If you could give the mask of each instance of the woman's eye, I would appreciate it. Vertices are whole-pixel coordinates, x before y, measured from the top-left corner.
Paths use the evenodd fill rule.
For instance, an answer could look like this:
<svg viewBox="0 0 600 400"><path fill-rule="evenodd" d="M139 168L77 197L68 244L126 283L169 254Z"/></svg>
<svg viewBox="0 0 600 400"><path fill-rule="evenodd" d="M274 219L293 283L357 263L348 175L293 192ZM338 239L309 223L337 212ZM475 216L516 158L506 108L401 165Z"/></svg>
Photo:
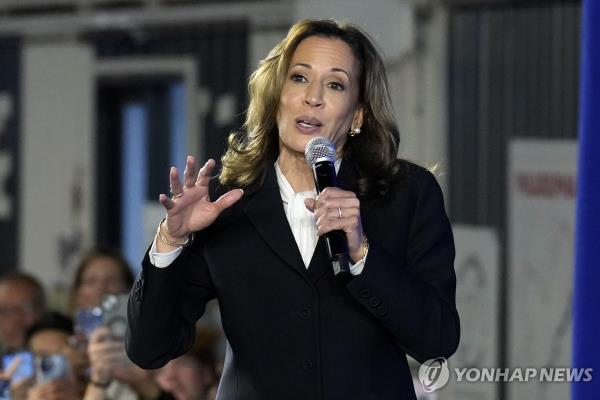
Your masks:
<svg viewBox="0 0 600 400"><path fill-rule="evenodd" d="M344 90L344 87L341 83L337 82L331 82L328 86L333 89L335 90L342 91Z"/></svg>
<svg viewBox="0 0 600 400"><path fill-rule="evenodd" d="M306 82L306 78L303 76L299 74L292 74L290 79L295 82Z"/></svg>

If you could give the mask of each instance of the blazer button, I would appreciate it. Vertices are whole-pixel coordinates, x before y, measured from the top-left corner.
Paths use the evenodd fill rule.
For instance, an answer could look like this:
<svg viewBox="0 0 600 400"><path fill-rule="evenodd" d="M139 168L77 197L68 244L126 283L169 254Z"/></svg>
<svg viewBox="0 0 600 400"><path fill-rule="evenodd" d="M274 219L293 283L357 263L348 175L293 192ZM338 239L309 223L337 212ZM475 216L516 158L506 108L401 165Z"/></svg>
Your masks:
<svg viewBox="0 0 600 400"><path fill-rule="evenodd" d="M139 302L141 301L143 285L143 277L140 276L136 282L135 281L134 290L134 297L135 301Z"/></svg>
<svg viewBox="0 0 600 400"><path fill-rule="evenodd" d="M311 369L313 365L310 359L305 359L302 363L302 368L303 370L307 370Z"/></svg>
<svg viewBox="0 0 600 400"><path fill-rule="evenodd" d="M384 306L378 306L376 310L376 315L382 317L386 315L387 315L387 308Z"/></svg>
<svg viewBox="0 0 600 400"><path fill-rule="evenodd" d="M311 312L309 308L308 307L304 307L299 313L300 318L305 320L310 318L311 316Z"/></svg>
<svg viewBox="0 0 600 400"><path fill-rule="evenodd" d="M375 297L370 298L368 302L369 306L373 308L374 308L380 305L381 303L381 302L380 298L373 296Z"/></svg>
<svg viewBox="0 0 600 400"><path fill-rule="evenodd" d="M370 295L370 291L367 289L363 289L359 291L359 296L364 299L368 298Z"/></svg>

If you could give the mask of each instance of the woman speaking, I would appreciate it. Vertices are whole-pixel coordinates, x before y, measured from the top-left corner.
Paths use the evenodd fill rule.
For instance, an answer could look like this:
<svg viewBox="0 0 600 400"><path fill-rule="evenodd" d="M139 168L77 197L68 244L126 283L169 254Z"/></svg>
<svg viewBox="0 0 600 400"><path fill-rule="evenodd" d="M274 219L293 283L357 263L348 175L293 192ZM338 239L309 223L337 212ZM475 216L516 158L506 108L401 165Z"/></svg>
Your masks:
<svg viewBox="0 0 600 400"><path fill-rule="evenodd" d="M211 159L199 168L194 157L188 157L182 180L174 167L170 172L171 197L162 194L159 199L166 212L130 296L127 347L130 358L143 368L157 368L187 351L194 341L196 321L202 316L207 302L217 297L228 345L217 400L415 399L406 353L419 361L452 355L459 343L459 320L455 305L454 243L440 188L430 171L398 158L399 134L392 112L385 71L381 57L367 36L355 27L328 20L297 22L252 75L249 83L250 101L243 133L232 134L217 177L212 178L216 163ZM337 187L328 187L317 194L312 169L304 156L308 141L321 136L335 145L334 167L337 171ZM349 273L335 275L324 238L332 231L343 232L347 245Z"/></svg>

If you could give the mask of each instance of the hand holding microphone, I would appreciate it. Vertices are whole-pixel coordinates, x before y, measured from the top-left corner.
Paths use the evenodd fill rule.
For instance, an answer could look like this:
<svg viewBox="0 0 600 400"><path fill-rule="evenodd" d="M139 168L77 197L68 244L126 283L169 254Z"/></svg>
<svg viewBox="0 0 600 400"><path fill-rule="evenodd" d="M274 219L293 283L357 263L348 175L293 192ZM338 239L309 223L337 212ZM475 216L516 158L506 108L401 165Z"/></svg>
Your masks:
<svg viewBox="0 0 600 400"><path fill-rule="evenodd" d="M315 180L315 184L318 195L316 199L306 199L305 204L307 208L315 213L316 226L319 236L324 235L329 258L330 258L335 275L349 273L349 261L356 263L364 256L364 238L360 214L360 202L353 192L343 190L337 187L337 182L335 168L335 147L328 139L317 137L310 140L306 147L305 154L307 161L311 166Z"/></svg>

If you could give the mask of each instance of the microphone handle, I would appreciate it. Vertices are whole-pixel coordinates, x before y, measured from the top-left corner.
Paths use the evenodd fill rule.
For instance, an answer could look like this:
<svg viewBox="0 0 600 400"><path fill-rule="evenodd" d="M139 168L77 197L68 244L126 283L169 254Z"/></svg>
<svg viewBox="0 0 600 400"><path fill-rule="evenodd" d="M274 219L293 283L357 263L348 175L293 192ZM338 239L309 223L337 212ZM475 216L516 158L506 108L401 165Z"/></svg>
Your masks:
<svg viewBox="0 0 600 400"><path fill-rule="evenodd" d="M328 256L332 264L333 270L335 275L350 275L350 266L346 236L344 232L340 230L336 230L326 233L324 236ZM317 161L313 166L313 173L315 180L315 186L318 194L327 187L337 187L337 179L334 164L329 161Z"/></svg>

